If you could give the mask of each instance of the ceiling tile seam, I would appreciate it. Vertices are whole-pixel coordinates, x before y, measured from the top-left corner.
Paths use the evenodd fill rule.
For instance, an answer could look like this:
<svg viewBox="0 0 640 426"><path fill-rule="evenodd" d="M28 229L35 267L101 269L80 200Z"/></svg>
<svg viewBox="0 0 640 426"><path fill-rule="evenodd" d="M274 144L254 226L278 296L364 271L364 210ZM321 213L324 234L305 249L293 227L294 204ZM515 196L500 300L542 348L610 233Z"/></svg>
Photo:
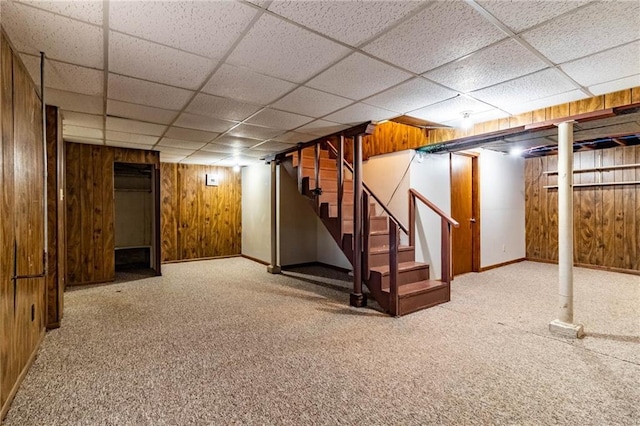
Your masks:
<svg viewBox="0 0 640 426"><path fill-rule="evenodd" d="M38 11L64 18L88 25L98 28L102 28L102 24L98 24L87 21L81 20L81 19L65 15L45 9L39 7L33 4L21 2L13 2L14 5L18 5L38 10Z"/></svg>
<svg viewBox="0 0 640 426"><path fill-rule="evenodd" d="M185 112L188 107L193 101L197 95L197 94L202 92L202 90L213 76L224 63L234 50L253 27L262 15L265 12L258 12L249 23L225 54L220 59L209 74L205 78L199 87L191 96L173 120L164 131L159 140L165 136L171 126L177 121L181 114ZM230 130L240 125L240 123L238 123L230 129ZM219 137L219 136L209 141L211 142ZM153 147L157 146L157 142Z"/></svg>
<svg viewBox="0 0 640 426"><path fill-rule="evenodd" d="M526 41L519 35L512 31L509 27L494 16L488 11L474 0L465 0L468 4L481 14L484 18L506 34L519 44L541 60L545 62L549 67L556 70L564 79L572 84L577 89L582 91L586 95L590 97L595 96L587 89L579 84L563 71L552 61Z"/></svg>
<svg viewBox="0 0 640 426"><path fill-rule="evenodd" d="M109 100L122 103L129 105L144 107L149 108L156 109L168 112L177 112L180 110L175 110L164 108L159 107L151 106L147 104L142 104L134 102L120 100L118 99L108 97L108 101Z"/></svg>
<svg viewBox="0 0 640 426"><path fill-rule="evenodd" d="M627 42L607 48L593 53L564 62L557 64L557 66L561 67L568 64L582 60L604 53L633 44L639 42L640 38ZM638 60L640 61L640 57Z"/></svg>
<svg viewBox="0 0 640 426"><path fill-rule="evenodd" d="M565 17L565 16L573 14L585 8L591 7L593 4L600 3L602 0L594 0L570 10L569 10L551 18L544 21L536 24L530 27L528 27L516 34L520 35L532 31L547 24ZM622 1L628 1L624 0Z"/></svg>
<svg viewBox="0 0 640 426"><path fill-rule="evenodd" d="M109 67L109 0L103 0L103 129L105 130L103 134L103 143L106 147L106 132L107 110L108 89Z"/></svg>
<svg viewBox="0 0 640 426"><path fill-rule="evenodd" d="M75 63L61 60L57 59L51 58L47 56L47 60L51 62L54 62L66 65L69 65L95 71L103 71L103 68L89 67L91 66L82 65ZM22 51L18 51L18 54L21 55L29 56L35 58L40 58L40 55L28 52Z"/></svg>
<svg viewBox="0 0 640 426"><path fill-rule="evenodd" d="M117 76L129 78L144 82L160 85L180 90L192 92L195 92L199 89L193 89L187 88L183 86L178 86L147 79L127 74L111 71L107 71L111 74ZM217 64L215 68L217 70ZM114 100L118 100L113 98L112 98Z"/></svg>
<svg viewBox="0 0 640 426"><path fill-rule="evenodd" d="M201 54L186 50L162 43L148 39L135 35L121 31L109 28L111 29L108 29L112 32L119 34L149 43L159 46L167 48L184 53L202 58L202 59L213 60L217 61L220 58L207 56Z"/></svg>

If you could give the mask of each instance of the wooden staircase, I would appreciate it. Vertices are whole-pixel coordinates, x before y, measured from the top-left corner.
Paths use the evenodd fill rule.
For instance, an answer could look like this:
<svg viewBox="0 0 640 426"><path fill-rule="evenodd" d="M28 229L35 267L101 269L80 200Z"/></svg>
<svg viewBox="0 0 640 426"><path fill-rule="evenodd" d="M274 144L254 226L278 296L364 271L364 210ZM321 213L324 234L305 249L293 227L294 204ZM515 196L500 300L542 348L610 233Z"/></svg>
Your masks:
<svg viewBox="0 0 640 426"><path fill-rule="evenodd" d="M410 225L409 245L399 245L399 228L409 233L391 213L388 209L365 185L362 206L363 229L362 234L362 280L379 305L391 315L400 316L450 301L449 247L443 262L445 278L441 280L430 279L429 265L415 261L414 227ZM297 178L299 191L313 203L316 212L352 265L356 264L354 256L354 221L353 170L350 164L343 160L342 170L338 165L342 157L339 153L344 143L339 144L337 150L328 142L320 143L288 154L285 161L291 161L293 167L288 168ZM415 223L415 191L409 195L413 201L410 221ZM458 225L451 218L449 224ZM350 171L352 176L344 178Z"/></svg>

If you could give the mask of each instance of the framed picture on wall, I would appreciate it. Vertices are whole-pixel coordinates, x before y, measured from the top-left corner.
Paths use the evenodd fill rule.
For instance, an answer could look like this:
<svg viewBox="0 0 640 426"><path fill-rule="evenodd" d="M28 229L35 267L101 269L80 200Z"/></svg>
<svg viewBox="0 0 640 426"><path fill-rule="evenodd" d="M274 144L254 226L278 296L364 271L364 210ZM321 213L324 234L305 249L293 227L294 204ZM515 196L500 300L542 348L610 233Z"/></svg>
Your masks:
<svg viewBox="0 0 640 426"><path fill-rule="evenodd" d="M217 175L213 174L206 174L205 176L206 186L218 186L218 179Z"/></svg>

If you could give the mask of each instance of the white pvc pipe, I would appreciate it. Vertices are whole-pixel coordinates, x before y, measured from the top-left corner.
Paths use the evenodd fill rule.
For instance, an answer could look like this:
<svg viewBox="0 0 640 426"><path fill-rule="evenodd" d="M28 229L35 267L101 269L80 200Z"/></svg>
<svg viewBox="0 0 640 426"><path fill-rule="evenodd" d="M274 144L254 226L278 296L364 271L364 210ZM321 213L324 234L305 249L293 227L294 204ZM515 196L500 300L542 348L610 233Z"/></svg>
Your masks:
<svg viewBox="0 0 640 426"><path fill-rule="evenodd" d="M568 324L573 323L573 122L563 122L558 125L558 213L559 263L559 301L560 307L559 320Z"/></svg>

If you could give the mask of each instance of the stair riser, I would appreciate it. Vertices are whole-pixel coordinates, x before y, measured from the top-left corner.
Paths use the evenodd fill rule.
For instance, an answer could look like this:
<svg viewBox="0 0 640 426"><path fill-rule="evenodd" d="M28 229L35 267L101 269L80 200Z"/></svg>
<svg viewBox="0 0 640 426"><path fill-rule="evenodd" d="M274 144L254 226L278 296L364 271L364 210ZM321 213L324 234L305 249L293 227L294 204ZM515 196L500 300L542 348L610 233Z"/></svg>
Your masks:
<svg viewBox="0 0 640 426"><path fill-rule="evenodd" d="M415 269L407 271L402 271L398 273L398 286L415 282L429 279L429 270L428 265L424 267L419 269ZM382 277L382 289L389 289L389 275Z"/></svg>
<svg viewBox="0 0 640 426"><path fill-rule="evenodd" d="M323 184L322 180L324 179L337 181L337 172L333 169L326 169L320 168L320 175L321 185ZM315 168L309 168L303 167L303 176L309 176L311 181L315 182Z"/></svg>
<svg viewBox="0 0 640 426"><path fill-rule="evenodd" d="M370 247L381 247L388 246L389 244L389 235L387 234L378 234L376 235L370 235L369 237Z"/></svg>
<svg viewBox="0 0 640 426"><path fill-rule="evenodd" d="M448 302L450 300L449 289L446 287L435 289L427 293L418 294L400 299L399 304L399 315L404 315L434 306L440 304Z"/></svg>
<svg viewBox="0 0 640 426"><path fill-rule="evenodd" d="M370 218L370 231L387 231L387 218L380 218L384 220L376 218ZM345 218L343 225L343 232L351 233L353 230L353 222L351 218Z"/></svg>
<svg viewBox="0 0 640 426"><path fill-rule="evenodd" d="M388 265L389 263L389 253L381 253L377 254L371 254L369 258L369 266L372 267ZM405 262L411 262L415 260L415 250L402 250L398 252L398 258L400 263Z"/></svg>
<svg viewBox="0 0 640 426"><path fill-rule="evenodd" d="M323 192L321 196L321 202L324 202L336 204L337 202L337 192L329 192L324 190L324 188L323 187ZM350 200L353 198L353 194L350 192L344 192L343 195L343 200Z"/></svg>
<svg viewBox="0 0 640 426"><path fill-rule="evenodd" d="M342 213L345 218L354 216L353 215L353 204L343 204L343 209ZM332 203L329 208L330 216L333 217L337 217L337 205ZM370 212L371 216L376 214L375 209L375 204L371 204L370 207Z"/></svg>
<svg viewBox="0 0 640 426"><path fill-rule="evenodd" d="M320 158L320 169L336 170L337 166L335 160L328 158ZM302 164L305 169L314 169L315 165L315 159L311 158L303 157L303 161ZM294 159L293 164L295 166L299 165L296 159Z"/></svg>
<svg viewBox="0 0 640 426"><path fill-rule="evenodd" d="M315 151L314 147L309 147L311 148L306 148L302 150L302 155L303 159L314 159L315 157ZM330 158L328 150L320 150L320 157L323 158ZM297 159L297 152L293 152L292 155L293 160L296 161Z"/></svg>
<svg viewBox="0 0 640 426"><path fill-rule="evenodd" d="M337 186L337 181L334 177L333 179L321 179L321 186L324 192L337 192L338 184ZM345 181L344 186L344 193L352 194L353 190L352 183L351 181ZM310 184L310 187L315 187L315 181L314 176L311 176L309 180Z"/></svg>

